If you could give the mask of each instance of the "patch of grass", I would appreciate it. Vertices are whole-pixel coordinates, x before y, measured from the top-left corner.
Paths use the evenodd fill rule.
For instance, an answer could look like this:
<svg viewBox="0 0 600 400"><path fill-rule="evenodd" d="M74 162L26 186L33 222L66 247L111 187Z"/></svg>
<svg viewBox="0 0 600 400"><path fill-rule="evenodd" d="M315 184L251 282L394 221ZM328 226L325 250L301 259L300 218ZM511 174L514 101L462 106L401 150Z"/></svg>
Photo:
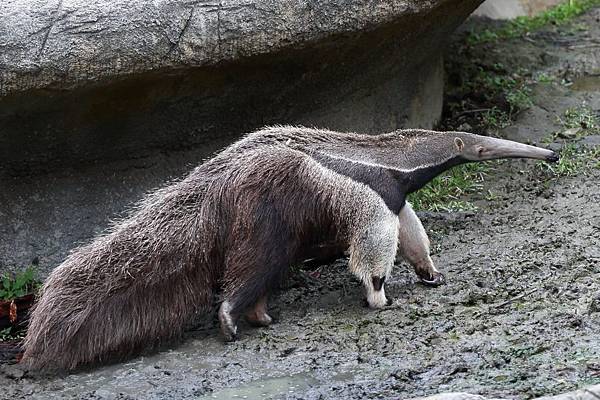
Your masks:
<svg viewBox="0 0 600 400"><path fill-rule="evenodd" d="M511 122L511 119L508 113L495 106L490 109L485 111L481 116L481 121L483 125L487 128L496 129L500 129L509 126Z"/></svg>
<svg viewBox="0 0 600 400"><path fill-rule="evenodd" d="M575 17L583 13L593 7L600 5L600 0L571 0L560 4L532 17L518 17L508 22L500 28L495 30L491 30L487 29L481 32L472 32L467 39L470 44L476 44L490 42L502 39L508 39L523 36L549 25L562 25L570 21Z"/></svg>
<svg viewBox="0 0 600 400"><path fill-rule="evenodd" d="M549 178L560 177L569 177L584 174L590 168L600 168L600 147L590 148L582 148L573 143L569 143L564 146L560 153L560 159L558 163L554 164L540 162L536 164L536 168L544 175Z"/></svg>
<svg viewBox="0 0 600 400"><path fill-rule="evenodd" d="M511 72L504 68L499 70L495 69L483 77L487 88L491 89L497 93L503 93L511 109L511 113L521 109L526 108L532 105L531 94L531 90L528 84L530 83L527 77L529 71L521 68L517 71Z"/></svg>
<svg viewBox="0 0 600 400"><path fill-rule="evenodd" d="M559 122L566 128L580 128L586 131L587 134L600 134L600 116L595 113L592 109L585 105L582 106L568 109L564 112L564 116L558 118Z"/></svg>
<svg viewBox="0 0 600 400"><path fill-rule="evenodd" d="M552 83L556 81L557 79L556 77L549 75L543 72L542 72L537 75L536 80L539 83Z"/></svg>
<svg viewBox="0 0 600 400"><path fill-rule="evenodd" d="M463 195L481 190L483 187L483 182L490 167L487 163L471 163L457 166L437 177L420 190L410 195L408 199L412 204L414 209L420 211L444 211L448 212L477 210L472 203L460 199Z"/></svg>
<svg viewBox="0 0 600 400"><path fill-rule="evenodd" d="M0 280L0 300L11 300L23 296L36 290L40 284L36 277L35 266L29 266L25 270L13 274L5 273Z"/></svg>
<svg viewBox="0 0 600 400"><path fill-rule="evenodd" d="M511 76L496 73L492 70L491 72L482 74L477 80L476 84L482 84L494 96L503 96L509 106L506 114L503 119L510 120L514 114L521 110L531 107L533 103L531 96L531 89L528 84L527 80L523 76L523 74L515 74Z"/></svg>
<svg viewBox="0 0 600 400"><path fill-rule="evenodd" d="M567 109L562 116L557 116L557 122L561 124L564 128L564 130L554 133L548 137L544 138L543 142L550 143L558 139L577 140L589 135L600 135L600 115L586 105Z"/></svg>
<svg viewBox="0 0 600 400"><path fill-rule="evenodd" d="M450 67L458 76L454 78L460 85L453 87L446 87L450 98L460 98L461 102L454 102L450 101L447 105L447 113L450 120L462 121L466 118L477 131L496 131L509 125L514 117L521 111L533 105L531 85L534 81L531 77L529 72L523 69L515 71L499 62L490 65L483 60L472 60L473 64L464 64L455 68Z"/></svg>
<svg viewBox="0 0 600 400"><path fill-rule="evenodd" d="M521 84L510 87L506 91L506 98L508 102L510 107L509 114L509 118L511 118L513 114L521 110L529 108L533 105L533 101L531 97L531 89L526 82L522 82Z"/></svg>

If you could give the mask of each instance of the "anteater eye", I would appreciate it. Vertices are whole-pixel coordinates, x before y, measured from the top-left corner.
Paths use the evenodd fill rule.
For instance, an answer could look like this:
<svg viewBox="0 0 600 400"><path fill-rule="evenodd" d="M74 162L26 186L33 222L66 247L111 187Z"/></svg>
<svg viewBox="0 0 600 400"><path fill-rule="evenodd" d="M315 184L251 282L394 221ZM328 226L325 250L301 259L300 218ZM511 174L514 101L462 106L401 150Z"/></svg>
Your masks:
<svg viewBox="0 0 600 400"><path fill-rule="evenodd" d="M485 150L483 147L479 147L478 151L478 155L481 156L484 154Z"/></svg>

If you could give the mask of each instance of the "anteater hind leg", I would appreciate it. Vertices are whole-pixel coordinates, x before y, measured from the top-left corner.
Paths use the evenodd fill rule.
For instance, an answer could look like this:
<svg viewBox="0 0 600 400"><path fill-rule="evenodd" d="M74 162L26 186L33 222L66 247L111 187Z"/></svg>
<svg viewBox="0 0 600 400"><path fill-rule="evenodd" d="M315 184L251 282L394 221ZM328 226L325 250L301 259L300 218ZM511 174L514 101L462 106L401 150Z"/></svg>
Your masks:
<svg viewBox="0 0 600 400"><path fill-rule="evenodd" d="M254 275L236 275L228 277L229 283L225 292L224 299L220 307L218 314L222 333L226 341L234 341L237 337L237 322L240 316L244 314L250 324L257 326L267 326L272 322L272 318L267 314L267 303L268 293L281 279L276 270L269 270L265 268L261 271L254 271ZM284 270L280 265L276 265L277 270Z"/></svg>
<svg viewBox="0 0 600 400"><path fill-rule="evenodd" d="M387 207L383 207L369 214L365 221L355 223L355 232L353 232L351 241L349 265L351 270L364 284L366 290L368 306L372 308L381 308L389 304L385 294L384 283L391 271L397 250L398 230L398 219Z"/></svg>
<svg viewBox="0 0 600 400"><path fill-rule="evenodd" d="M219 317L222 333L227 341L236 340L238 318L245 314L249 321L265 327L273 321L266 311L268 294L278 286L291 263L290 254L290 240L280 239L284 235L280 230L276 232L280 240L264 237L269 232L263 228L256 231L264 234L238 246L233 254L227 257L224 281L223 301L219 311Z"/></svg>
<svg viewBox="0 0 600 400"><path fill-rule="evenodd" d="M399 215L399 254L412 265L416 273L424 283L433 286L438 286L445 283L444 275L436 269L430 256L430 243L426 233L419 219L409 203L406 203Z"/></svg>
<svg viewBox="0 0 600 400"><path fill-rule="evenodd" d="M273 321L272 317L268 313L267 308L267 304L268 296L264 295L258 299L258 300L251 309L246 312L246 319L251 325L259 327L265 327L270 325Z"/></svg>

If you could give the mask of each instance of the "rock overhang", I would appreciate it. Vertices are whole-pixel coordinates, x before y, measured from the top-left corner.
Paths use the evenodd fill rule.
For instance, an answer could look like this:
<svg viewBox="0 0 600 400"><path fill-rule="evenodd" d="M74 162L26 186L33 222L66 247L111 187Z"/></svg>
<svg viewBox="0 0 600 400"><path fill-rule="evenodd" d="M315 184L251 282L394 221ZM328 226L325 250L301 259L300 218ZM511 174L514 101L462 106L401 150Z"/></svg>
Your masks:
<svg viewBox="0 0 600 400"><path fill-rule="evenodd" d="M0 159L0 178L5 190L0 208L0 265L23 265L38 256L42 265L56 265L76 243L84 242L107 225L109 218L122 212L145 191L181 173L246 132L270 124L299 124L340 130L379 133L410 126L431 127L441 115L443 87L442 53L452 31L477 7L481 0L378 1L366 0L284 2L272 0L248 1L146 1L15 0L0 7Z"/></svg>

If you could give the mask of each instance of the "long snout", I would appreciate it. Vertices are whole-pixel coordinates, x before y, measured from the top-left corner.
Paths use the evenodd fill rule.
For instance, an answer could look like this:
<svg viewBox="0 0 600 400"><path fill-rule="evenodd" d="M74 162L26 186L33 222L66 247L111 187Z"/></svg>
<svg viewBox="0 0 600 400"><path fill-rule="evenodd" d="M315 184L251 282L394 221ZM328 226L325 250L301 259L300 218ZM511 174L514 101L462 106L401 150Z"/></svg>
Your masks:
<svg viewBox="0 0 600 400"><path fill-rule="evenodd" d="M489 139L491 143L487 146L489 158L526 158L544 160L550 162L555 162L559 160L558 154L551 150L545 149L508 140L492 138Z"/></svg>

